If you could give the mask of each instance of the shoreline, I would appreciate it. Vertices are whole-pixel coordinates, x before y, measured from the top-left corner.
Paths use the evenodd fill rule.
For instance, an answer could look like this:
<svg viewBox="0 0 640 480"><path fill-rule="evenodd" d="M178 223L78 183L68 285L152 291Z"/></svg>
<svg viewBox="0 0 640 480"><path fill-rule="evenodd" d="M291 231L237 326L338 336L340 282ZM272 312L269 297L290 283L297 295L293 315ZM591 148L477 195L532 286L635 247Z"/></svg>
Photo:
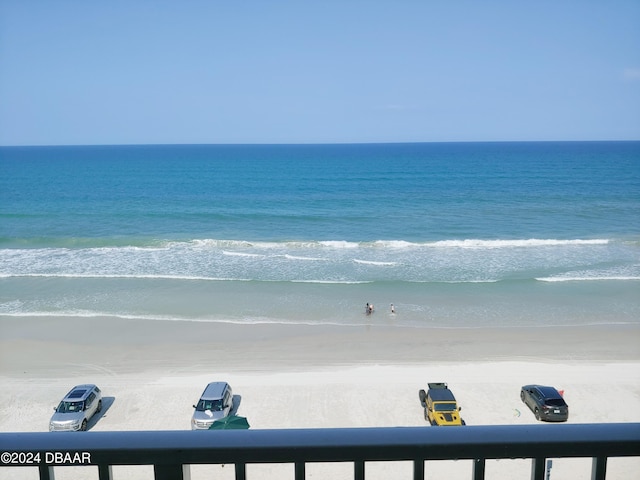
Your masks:
<svg viewBox="0 0 640 480"><path fill-rule="evenodd" d="M263 324L251 325L205 322L185 322L110 318L44 317L0 317L0 374L12 376L43 373L47 375L64 364L78 364L80 359L92 358L91 363L122 373L153 370L161 366L165 368L192 368L195 372L208 370L213 358L218 369L243 372L276 370L293 371L352 365L398 365L451 362L530 360L545 362L640 361L640 325L603 325L559 327L426 328L381 326L352 327L348 326Z"/></svg>

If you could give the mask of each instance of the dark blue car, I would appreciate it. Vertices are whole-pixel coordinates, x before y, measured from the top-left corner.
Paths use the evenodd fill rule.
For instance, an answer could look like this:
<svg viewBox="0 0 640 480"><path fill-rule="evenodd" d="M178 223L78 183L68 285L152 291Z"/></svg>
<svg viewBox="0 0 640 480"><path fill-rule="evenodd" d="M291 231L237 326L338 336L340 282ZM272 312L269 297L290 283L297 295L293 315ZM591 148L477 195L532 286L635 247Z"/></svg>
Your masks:
<svg viewBox="0 0 640 480"><path fill-rule="evenodd" d="M561 394L555 388L550 386L532 385L527 385L522 387L520 395L521 399L531 410L534 414L537 420L554 421L563 422L568 420L569 409Z"/></svg>

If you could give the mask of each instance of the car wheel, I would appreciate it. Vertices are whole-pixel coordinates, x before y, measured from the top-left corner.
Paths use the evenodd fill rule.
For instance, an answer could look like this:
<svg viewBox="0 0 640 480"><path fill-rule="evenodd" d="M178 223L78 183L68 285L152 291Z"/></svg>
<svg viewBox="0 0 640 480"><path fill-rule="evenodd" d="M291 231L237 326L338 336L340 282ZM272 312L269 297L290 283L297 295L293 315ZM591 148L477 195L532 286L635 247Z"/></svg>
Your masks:
<svg viewBox="0 0 640 480"><path fill-rule="evenodd" d="M86 431L87 429L87 422L85 418L82 423L81 428L80 430L82 431Z"/></svg>
<svg viewBox="0 0 640 480"><path fill-rule="evenodd" d="M424 409L424 419L428 421L429 421L428 411L425 407Z"/></svg>
<svg viewBox="0 0 640 480"><path fill-rule="evenodd" d="M420 402L424 404L426 400L426 394L425 390L421 389L419 392L419 396Z"/></svg>
<svg viewBox="0 0 640 480"><path fill-rule="evenodd" d="M521 391L520 394L521 401L524 402L525 400L525 396L523 391Z"/></svg>
<svg viewBox="0 0 640 480"><path fill-rule="evenodd" d="M534 413L536 420L540 421L541 419L540 414L538 409L536 408L534 411Z"/></svg>
<svg viewBox="0 0 640 480"><path fill-rule="evenodd" d="M102 402L100 399L97 406L97 408L96 412L101 412L102 408Z"/></svg>

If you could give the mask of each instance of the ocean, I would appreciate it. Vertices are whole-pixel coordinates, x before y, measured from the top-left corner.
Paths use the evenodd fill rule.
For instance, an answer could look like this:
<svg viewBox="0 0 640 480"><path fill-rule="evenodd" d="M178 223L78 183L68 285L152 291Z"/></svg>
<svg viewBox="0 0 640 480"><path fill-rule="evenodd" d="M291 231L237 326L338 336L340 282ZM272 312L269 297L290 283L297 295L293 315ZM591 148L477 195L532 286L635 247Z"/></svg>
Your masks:
<svg viewBox="0 0 640 480"><path fill-rule="evenodd" d="M516 142L506 143L341 144L337 145L199 145L0 147L0 317L92 317L210 322L404 326L420 328L640 324L640 142ZM365 315L365 303L375 304L374 314Z"/></svg>

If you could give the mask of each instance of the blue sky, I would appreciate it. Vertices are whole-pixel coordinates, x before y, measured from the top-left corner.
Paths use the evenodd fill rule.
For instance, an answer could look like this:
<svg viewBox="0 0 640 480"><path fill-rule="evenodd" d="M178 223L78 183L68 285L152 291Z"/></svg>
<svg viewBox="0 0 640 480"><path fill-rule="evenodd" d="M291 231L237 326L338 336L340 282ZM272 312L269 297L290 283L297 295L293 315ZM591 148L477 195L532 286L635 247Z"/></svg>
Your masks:
<svg viewBox="0 0 640 480"><path fill-rule="evenodd" d="M223 143L435 142L440 141L599 140L640 140L640 1L628 1L360 1L216 1L42 1L0 0L0 145Z"/></svg>

